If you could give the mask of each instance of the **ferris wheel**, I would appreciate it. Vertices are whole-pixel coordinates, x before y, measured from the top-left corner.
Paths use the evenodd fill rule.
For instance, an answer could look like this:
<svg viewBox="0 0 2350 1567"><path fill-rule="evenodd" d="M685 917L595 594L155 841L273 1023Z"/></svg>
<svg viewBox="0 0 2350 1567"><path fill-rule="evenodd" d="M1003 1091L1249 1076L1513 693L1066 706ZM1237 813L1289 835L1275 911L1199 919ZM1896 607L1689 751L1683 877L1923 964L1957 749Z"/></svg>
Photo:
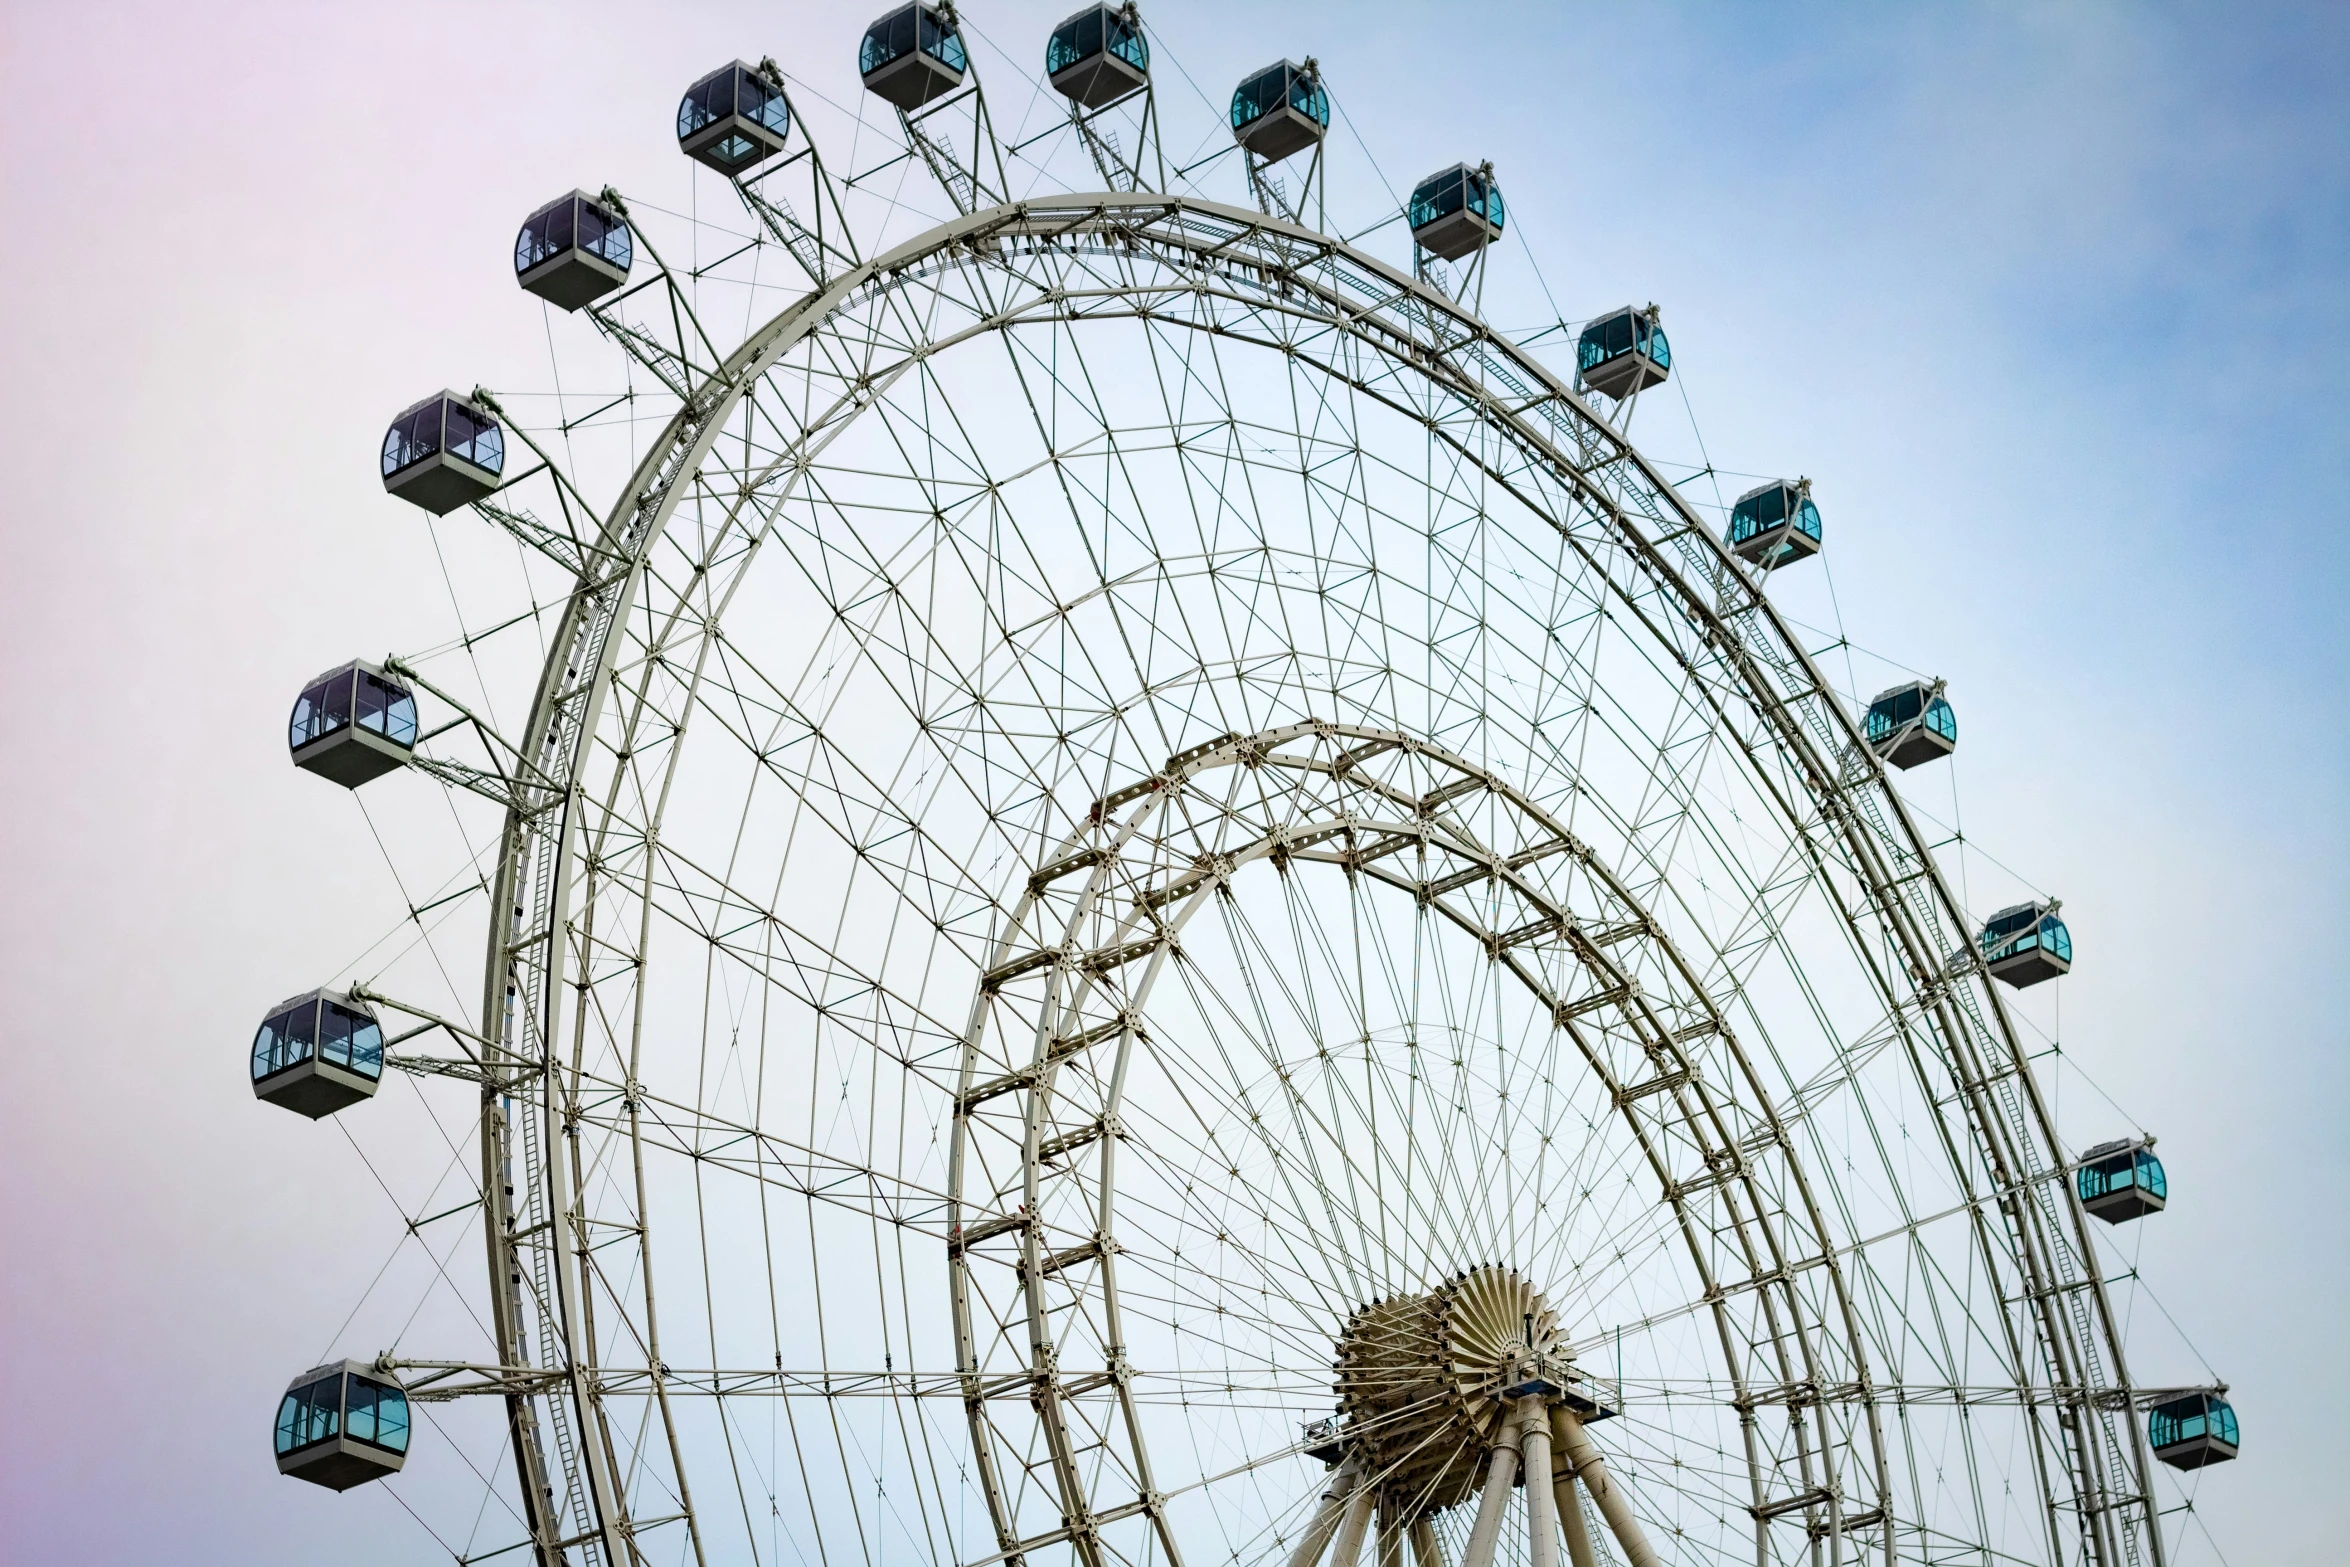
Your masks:
<svg viewBox="0 0 2350 1567"><path fill-rule="evenodd" d="M1674 371L1655 306L1597 312L1562 374L1481 314L1507 220L1492 163L1456 161L1397 201L1396 226L1342 239L1324 185L1334 103L1314 59L1252 72L1196 149L1161 114L1150 40L1133 5L1088 7L1052 31L1034 82L1006 55L991 108L972 22L919 2L875 21L860 50L862 169L832 161L802 114L859 117L770 61L729 63L687 89L675 129L705 188L696 216L578 189L528 217L513 261L563 343L552 389L435 393L397 416L381 454L385 489L508 549L511 600L429 653L347 664L307 684L292 716L293 761L351 789L448 797L468 849L436 892L404 886L412 942L269 1011L251 1058L257 1096L316 1118L387 1110L391 1082L463 1121L464 1252L406 1214L472 1333L332 1359L291 1380L273 1431L280 1470L342 1490L395 1475L471 1412L483 1511L433 1532L458 1560L1356 1567L1912 1561L2166 1563L2171 1477L2236 1453L2225 1386L2134 1383L2098 1227L2160 1212L2165 1178L2142 1133L2075 1153L2062 1144L2014 991L2060 977L2074 953L2054 899L1970 913L1896 775L1950 755L1958 728L1941 680L1907 679L1863 701L1834 685L1772 593L1826 538L1810 480L1772 478L1711 502L1630 441L1634 412Z"/></svg>

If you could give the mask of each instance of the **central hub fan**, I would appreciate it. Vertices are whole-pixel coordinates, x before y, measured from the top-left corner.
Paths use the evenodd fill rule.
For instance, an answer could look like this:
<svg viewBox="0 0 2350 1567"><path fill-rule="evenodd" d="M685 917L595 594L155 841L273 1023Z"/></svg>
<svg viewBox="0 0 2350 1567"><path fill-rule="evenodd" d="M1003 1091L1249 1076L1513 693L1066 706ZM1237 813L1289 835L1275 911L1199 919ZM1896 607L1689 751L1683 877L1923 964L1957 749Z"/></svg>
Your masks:
<svg viewBox="0 0 2350 1567"><path fill-rule="evenodd" d="M1498 1435L1506 1410L1497 1395L1504 1376L1529 1350L1543 1357L1564 1356L1555 1313L1529 1281L1512 1269L1490 1266L1457 1275L1430 1293L1374 1301L1353 1313L1338 1341L1336 1389L1349 1440L1357 1446L1383 1494L1412 1514L1432 1513L1473 1496L1482 1478L1482 1459Z"/></svg>

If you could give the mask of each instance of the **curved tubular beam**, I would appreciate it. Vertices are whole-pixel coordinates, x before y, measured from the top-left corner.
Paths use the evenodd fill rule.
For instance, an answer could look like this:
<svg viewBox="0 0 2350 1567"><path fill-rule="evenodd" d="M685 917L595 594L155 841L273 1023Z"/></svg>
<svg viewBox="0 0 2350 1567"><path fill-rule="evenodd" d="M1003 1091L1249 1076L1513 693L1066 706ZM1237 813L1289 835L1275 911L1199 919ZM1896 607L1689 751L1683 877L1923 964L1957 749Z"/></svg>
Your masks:
<svg viewBox="0 0 2350 1567"><path fill-rule="evenodd" d="M1554 1488L1541 1483L1541 1477L1551 1473L1551 1428L1543 1413L1543 1400L1538 1394L1519 1399L1523 1473L1528 1477L1525 1489L1529 1527L1529 1567L1558 1567L1558 1524Z"/></svg>
<svg viewBox="0 0 2350 1567"><path fill-rule="evenodd" d="M1329 1546L1353 1495L1361 1486L1362 1478L1360 1460L1351 1454L1331 1476L1330 1482L1322 1494L1319 1507L1290 1558L1290 1567L1316 1567Z"/></svg>
<svg viewBox="0 0 2350 1567"><path fill-rule="evenodd" d="M1660 1567L1658 1559L1649 1545L1624 1493L1613 1483L1597 1447L1592 1442L1575 1413L1560 1405L1551 1409L1550 1424L1575 1474L1589 1491L1632 1567Z"/></svg>
<svg viewBox="0 0 2350 1567"><path fill-rule="evenodd" d="M1862 898L1838 905L1865 960L1919 1084L1964 1110L1964 1138L1940 1128L1949 1169L1974 1194L1978 1159L1995 1196L1974 1211L1976 1247L2024 1314L2000 1319L2018 1382L2032 1381L2035 1345L2061 1444L2031 1444L2048 1493L2051 1555L2120 1563L2138 1540L2162 1567L2143 1430L2108 1409L2130 1386L2084 1211L2044 1178L2059 1144L2003 1000L1973 954L1970 925L1855 721L1748 573L1647 460L1554 376L1433 288L1324 235L1225 204L1148 193L1111 193L995 207L957 220L834 278L759 330L695 387L604 523L595 550L627 568L581 579L547 659L523 753L563 786L561 810L508 818L489 935L482 1031L533 1063L484 1091L483 1181L496 1209L485 1227L501 1360L522 1362L526 1313L540 1325L527 1341L565 1378L565 1397L509 1400L519 1485L540 1558L554 1561L562 1538L587 1533L614 1564L630 1559L583 1299L584 1218L566 1130L577 1110L585 999L568 1027L562 1006L583 894L616 875L597 859L606 841L656 842L660 809L625 817L640 800L663 800L681 745L647 771L630 741L641 721L683 732L691 698L669 710L624 692L621 743L598 758L597 739L647 559L727 418L763 376L855 302L945 268L1011 264L1014 247L1097 247L1181 270L1198 293L1322 328L1374 367L1325 362L1314 348L1265 339L1370 398L1421 417L1393 388L1401 372L1455 400L1504 441L1500 456L1435 425L1435 437L1546 518L1692 678L1807 851L1857 878ZM1754 1496L1759 1532L1779 1518L1815 1539L1842 1531L1826 1449L1804 1453L1805 1491L1790 1497ZM865 408L887 366L798 420L791 460L805 463ZM1872 1487L1893 1495L1880 1412L1865 1367L1856 1367ZM566 1522L549 1505L541 1417L572 1473ZM1792 1401L1812 1368L1793 1364L1779 1388L1740 1393L1751 1448L1753 1403ZM1863 1338L1833 1258L1824 1261L1848 1340ZM1559 507L1562 495L1604 530L1608 560ZM1745 1178L1736 1152L1701 1178L1725 1191ZM696 669L716 617L698 635L679 635L684 668ZM970 332L1002 331L1031 306L1017 302ZM1708 1114L1688 1084L1669 1091L1691 1118ZM976 1457L993 1508L1001 1491L985 1448ZM521 1191L519 1215L501 1197L509 1157ZM1882 1507L1874 1519L1889 1564L1896 1532ZM605 930L592 937L618 951L645 934ZM1807 1186L1798 1200L1818 1236L1828 1234ZM1758 1273L1811 1258L1760 1258ZM2047 1471L2063 1466L2071 1495Z"/></svg>
<svg viewBox="0 0 2350 1567"><path fill-rule="evenodd" d="M1480 1495L1479 1504L1462 1567L1491 1567L1519 1461L1517 1416L1513 1411L1489 1457L1487 1477Z"/></svg>

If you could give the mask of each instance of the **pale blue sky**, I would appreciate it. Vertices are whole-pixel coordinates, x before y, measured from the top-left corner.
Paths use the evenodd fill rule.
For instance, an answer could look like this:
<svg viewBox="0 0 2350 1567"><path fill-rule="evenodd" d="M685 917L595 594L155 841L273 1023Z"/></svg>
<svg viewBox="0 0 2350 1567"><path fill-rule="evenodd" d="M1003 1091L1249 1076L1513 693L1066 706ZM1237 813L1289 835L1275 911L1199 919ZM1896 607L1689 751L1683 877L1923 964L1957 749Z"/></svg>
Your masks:
<svg viewBox="0 0 2350 1567"><path fill-rule="evenodd" d="M2350 750L2330 701L2349 677L2350 7L1168 5L1148 12L1162 53L1213 97L1268 58L1312 52L1388 182L1490 156L1511 202L1488 312L1508 327L1656 299L1706 448L1724 470L1810 473L1829 519L1828 564L1801 607L1889 661L1951 678L1967 743L1952 774L1969 839L2066 905L2082 955L2062 994L2064 1051L2163 1145L2174 1206L2128 1238L2163 1305L2237 1394L2245 1456L2199 1481L2196 1511L2235 1564L2335 1559L2349 1521L2346 1318ZM273 1475L263 1433L276 1395L382 1259L381 1198L342 1138L252 1105L241 1056L259 1009L350 959L386 899L381 862L348 803L286 767L278 725L301 678L362 650L416 642L409 602L442 592L414 518L380 496L371 457L384 418L427 388L492 380L535 342L504 268L514 224L557 189L679 181L668 116L685 82L728 57L768 54L847 97L862 6L28 6L8 7L0 72L6 567L0 569L0 1082L0 1555L13 1562L317 1561L321 1529L350 1527L350 1563L434 1560L432 1543L383 1497L332 1498ZM1332 197L1348 230L1373 222L1383 198L1351 135L1338 143ZM973 25L1007 50L1035 50L1057 7L971 1ZM1215 135L1214 111L1161 69L1172 142ZM2174 1338L2149 1329L2137 1369L2152 1381L2200 1376ZM1654 432L1664 456L1687 456L1686 419Z"/></svg>

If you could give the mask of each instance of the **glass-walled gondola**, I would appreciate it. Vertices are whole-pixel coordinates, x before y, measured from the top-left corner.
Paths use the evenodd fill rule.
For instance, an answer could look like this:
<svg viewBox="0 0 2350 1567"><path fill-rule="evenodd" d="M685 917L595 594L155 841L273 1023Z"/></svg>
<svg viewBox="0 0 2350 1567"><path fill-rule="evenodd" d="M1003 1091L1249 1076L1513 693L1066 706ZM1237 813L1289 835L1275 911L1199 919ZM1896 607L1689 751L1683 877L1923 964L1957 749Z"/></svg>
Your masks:
<svg viewBox="0 0 2350 1567"><path fill-rule="evenodd" d="M412 1430L407 1396L396 1382L362 1362L348 1359L310 1369L291 1382L277 1410L272 1441L280 1472L339 1491L398 1472L404 1465Z"/></svg>
<svg viewBox="0 0 2350 1567"><path fill-rule="evenodd" d="M411 691L376 666L355 660L306 682L288 720L291 757L296 765L352 789L406 764L417 741L417 711Z"/></svg>
<svg viewBox="0 0 2350 1567"><path fill-rule="evenodd" d="M486 409L446 389L403 410L386 430L381 453L382 476L386 491L440 516L491 493L498 487L504 456L502 427Z"/></svg>
<svg viewBox="0 0 2350 1567"><path fill-rule="evenodd" d="M859 68L864 88L908 113L959 88L969 67L968 56L950 7L917 2L888 11L870 25L860 45Z"/></svg>
<svg viewBox="0 0 2350 1567"><path fill-rule="evenodd" d="M1415 185L1406 211L1415 244L1424 251L1447 261L1470 255L1501 236L1505 222L1504 205L1489 162L1472 168L1464 162L1430 176Z"/></svg>
<svg viewBox="0 0 2350 1567"><path fill-rule="evenodd" d="M1977 941L1990 975L2016 988L2025 988L2069 972L2073 951L2068 928L2057 916L2058 902L2035 900L1999 911L1987 922Z"/></svg>
<svg viewBox="0 0 2350 1567"><path fill-rule="evenodd" d="M321 988L293 997L273 1007L256 1032L251 1049L251 1080L256 1097L316 1120L375 1094L384 1068L384 1043L380 1024L371 1010L345 993Z"/></svg>
<svg viewBox="0 0 2350 1567"><path fill-rule="evenodd" d="M1317 62L1309 59L1302 67L1285 59L1246 77L1235 91L1230 108L1230 120L1236 140L1253 155L1268 162L1277 161L1319 144L1330 124L1329 97L1320 80Z"/></svg>
<svg viewBox="0 0 2350 1567"><path fill-rule="evenodd" d="M633 247L628 224L615 209L577 189L531 213L517 235L515 257L516 278L522 287L567 311L574 311L625 284L632 265Z"/></svg>
<svg viewBox="0 0 2350 1567"><path fill-rule="evenodd" d="M1911 681L1884 691L1871 700L1864 718L1864 737L1871 748L1893 765L1906 770L1950 754L1958 744L1955 715L1938 682Z"/></svg>
<svg viewBox="0 0 2350 1567"><path fill-rule="evenodd" d="M2163 1167L2149 1147L2125 1139L2100 1145L2083 1154L2076 1175L2076 1191L2086 1211L2109 1224L2120 1224L2163 1209L2167 1203L2167 1184Z"/></svg>
<svg viewBox="0 0 2350 1567"><path fill-rule="evenodd" d="M1744 492L1734 501L1727 541L1733 555L1769 570L1807 558L1820 550L1823 537L1820 513L1810 497L1809 479L1773 480Z"/></svg>
<svg viewBox="0 0 2350 1567"><path fill-rule="evenodd" d="M2148 1413L2149 1440L2158 1460L2179 1469L2190 1470L2236 1458L2240 1446L2237 1416L2228 1401L2216 1392L2199 1391L2155 1405Z"/></svg>
<svg viewBox="0 0 2350 1567"><path fill-rule="evenodd" d="M788 136L791 115L781 82L739 59L696 81L681 99L676 128L682 152L720 173L733 176L782 151Z"/></svg>
<svg viewBox="0 0 2350 1567"><path fill-rule="evenodd" d="M1660 313L1654 304L1641 311L1628 305L1589 322L1578 337L1578 372L1584 385L1618 401L1667 379L1671 364L1670 346L1658 320Z"/></svg>
<svg viewBox="0 0 2350 1567"><path fill-rule="evenodd" d="M1051 86L1082 109L1098 108L1113 103L1148 84L1149 51L1136 6L1129 1L1122 5L1096 4L1065 18L1049 36L1045 67Z"/></svg>

